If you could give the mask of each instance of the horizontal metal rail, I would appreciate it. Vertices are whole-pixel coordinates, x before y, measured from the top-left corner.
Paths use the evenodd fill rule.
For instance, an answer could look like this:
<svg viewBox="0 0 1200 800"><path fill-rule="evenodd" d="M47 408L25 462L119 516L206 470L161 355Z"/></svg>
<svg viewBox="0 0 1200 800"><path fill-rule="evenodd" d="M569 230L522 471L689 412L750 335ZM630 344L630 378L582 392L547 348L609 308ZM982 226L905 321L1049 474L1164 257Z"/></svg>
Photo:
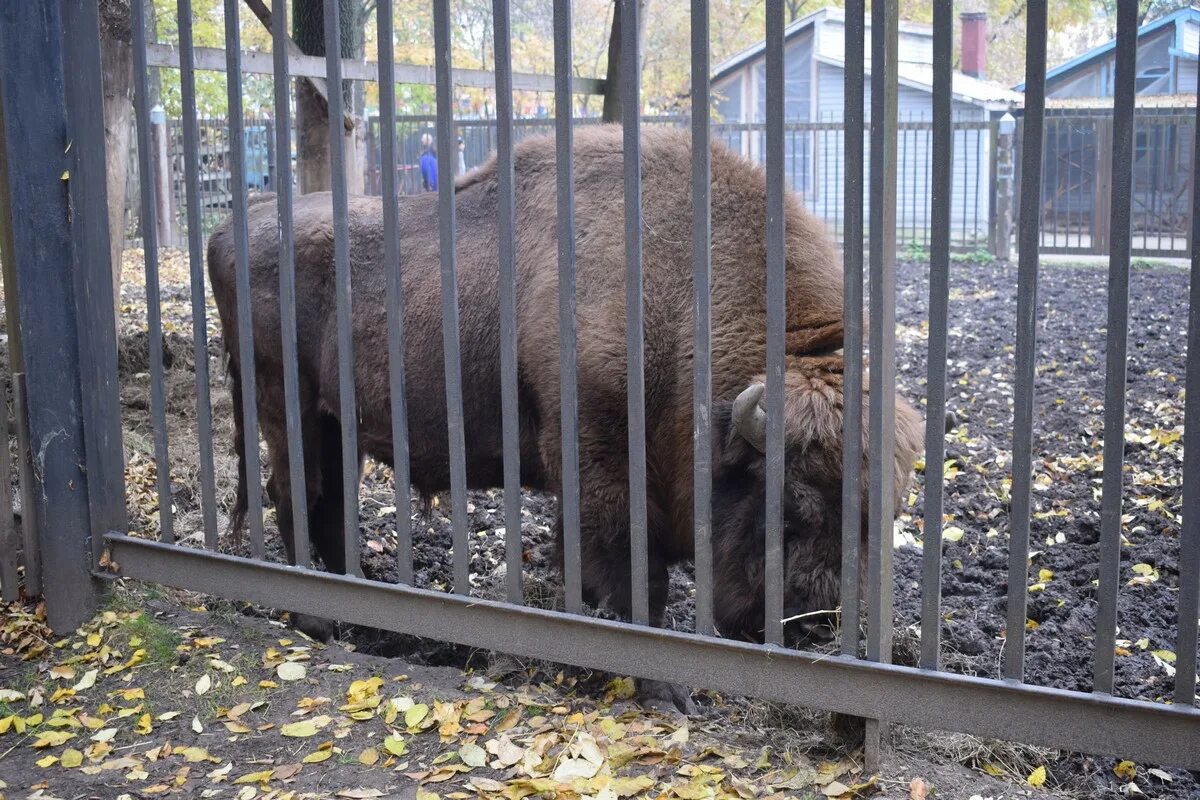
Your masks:
<svg viewBox="0 0 1200 800"><path fill-rule="evenodd" d="M105 540L122 576L233 599L276 606L367 626L650 679L666 680L910 725L1195 769L1200 768L1200 710L911 668L631 625L286 566L111 534Z"/></svg>
<svg viewBox="0 0 1200 800"><path fill-rule="evenodd" d="M288 58L289 74L294 77L326 79L327 74L326 56L293 55ZM435 65L395 64L395 79L396 83L435 85ZM378 81L379 71L377 62L353 59L341 59L343 80L366 81ZM148 44L147 49L147 66L178 69L180 65L180 53L177 47L164 44ZM457 86L484 88L494 88L494 73L488 70L455 68L452 83ZM195 69L211 71L226 71L226 52L223 48L195 47L194 52ZM273 75L273 55L269 52L241 51L242 73ZM512 89L549 92L554 90L554 76L512 72ZM571 81L572 91L579 94L601 95L605 93L604 79L575 77Z"/></svg>

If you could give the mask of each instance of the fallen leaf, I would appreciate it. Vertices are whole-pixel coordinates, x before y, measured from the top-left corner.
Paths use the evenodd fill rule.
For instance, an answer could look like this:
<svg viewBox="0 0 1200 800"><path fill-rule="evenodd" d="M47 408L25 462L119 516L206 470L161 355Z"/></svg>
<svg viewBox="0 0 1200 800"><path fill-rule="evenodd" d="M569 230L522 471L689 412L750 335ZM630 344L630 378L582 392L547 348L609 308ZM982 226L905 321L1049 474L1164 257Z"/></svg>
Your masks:
<svg viewBox="0 0 1200 800"><path fill-rule="evenodd" d="M301 680L306 677L307 671L304 664L289 661L281 663L276 669L277 676L281 681L289 682Z"/></svg>
<svg viewBox="0 0 1200 800"><path fill-rule="evenodd" d="M385 750L393 755L399 756L404 755L407 751L407 745L405 741L395 736L389 736L384 739L383 744Z"/></svg>
<svg viewBox="0 0 1200 800"><path fill-rule="evenodd" d="M317 733L317 729L313 721L309 720L283 725L280 729L280 734L286 737L305 738L313 736Z"/></svg>
<svg viewBox="0 0 1200 800"><path fill-rule="evenodd" d="M67 748L62 753L60 761L63 767L72 768L79 767L83 762L83 754L78 750L71 748Z"/></svg>
<svg viewBox="0 0 1200 800"><path fill-rule="evenodd" d="M1114 773L1119 777L1127 781L1131 781L1135 779L1137 774L1137 768L1133 761L1123 760L1114 767Z"/></svg>
<svg viewBox="0 0 1200 800"><path fill-rule="evenodd" d="M910 800L926 800L929 793L929 785L923 778L914 778L910 783L909 791Z"/></svg>
<svg viewBox="0 0 1200 800"><path fill-rule="evenodd" d="M332 749L321 749L307 755L301 759L303 763L309 764L322 762L329 759L332 755Z"/></svg>
<svg viewBox="0 0 1200 800"><path fill-rule="evenodd" d="M429 707L425 704L415 704L404 712L406 726L410 728L417 726L425 719L429 712Z"/></svg>
<svg viewBox="0 0 1200 800"><path fill-rule="evenodd" d="M197 696L201 696L208 692L211 688L212 684L210 676L207 674L203 674L198 680L195 685L194 689Z"/></svg>
<svg viewBox="0 0 1200 800"><path fill-rule="evenodd" d="M99 673L99 669L92 669L87 671L79 681L72 687L75 692L82 691L92 688L95 684Z"/></svg>
<svg viewBox="0 0 1200 800"><path fill-rule="evenodd" d="M486 751L481 747L475 744L464 744L459 751L459 755L465 765L472 767L481 767L485 765L487 756Z"/></svg>
<svg viewBox="0 0 1200 800"><path fill-rule="evenodd" d="M1047 771L1045 766L1040 766L1031 772L1027 779L1027 784L1035 788L1039 788L1045 784L1047 777Z"/></svg>
<svg viewBox="0 0 1200 800"><path fill-rule="evenodd" d="M943 541L952 542L958 542L963 538L964 534L963 529L954 526L950 526L943 529L942 537Z"/></svg>
<svg viewBox="0 0 1200 800"><path fill-rule="evenodd" d="M274 773L274 769L260 771L243 775L234 780L234 784L242 784L265 783L273 777Z"/></svg>

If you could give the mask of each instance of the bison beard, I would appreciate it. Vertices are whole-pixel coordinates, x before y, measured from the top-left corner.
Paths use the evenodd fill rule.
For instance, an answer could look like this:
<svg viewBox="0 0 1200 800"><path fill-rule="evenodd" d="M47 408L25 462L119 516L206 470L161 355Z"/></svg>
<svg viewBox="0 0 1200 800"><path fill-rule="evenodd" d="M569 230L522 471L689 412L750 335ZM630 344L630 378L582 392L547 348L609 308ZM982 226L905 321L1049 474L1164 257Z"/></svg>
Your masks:
<svg viewBox="0 0 1200 800"><path fill-rule="evenodd" d="M713 534L716 624L724 637L763 639L764 472L761 388L766 358L765 173L718 144L712 150L712 367L714 406ZM580 128L575 137L581 542L585 601L630 613L622 146L619 127ZM785 507L786 607L795 614L837 608L840 565L842 279L838 259L826 233L790 193L786 199L787 338ZM686 132L646 129L642 143L648 519L652 624L662 623L670 564L692 558L692 271L691 144ZM560 492L560 467L555 156L552 137L522 142L515 150L518 350L522 484L532 489ZM294 207L298 344L305 473L312 542L328 570L344 571L331 196L318 193L297 199ZM502 485L496 171L493 161L456 182L458 291L465 405L467 479L473 490ZM410 462L414 488L426 497L449 488L436 196L403 197L399 214ZM349 207L359 454L392 464L382 203L379 198L354 197ZM248 208L251 295L258 409L272 473L267 488L290 559L294 559L278 296L278 233L275 202L265 201ZM233 393L239 395L234 241L227 221L211 237L207 263L231 365ZM917 414L897 398L896 493L906 486L919 442ZM233 528L246 511L243 463ZM330 628L306 619L310 631L326 635Z"/></svg>

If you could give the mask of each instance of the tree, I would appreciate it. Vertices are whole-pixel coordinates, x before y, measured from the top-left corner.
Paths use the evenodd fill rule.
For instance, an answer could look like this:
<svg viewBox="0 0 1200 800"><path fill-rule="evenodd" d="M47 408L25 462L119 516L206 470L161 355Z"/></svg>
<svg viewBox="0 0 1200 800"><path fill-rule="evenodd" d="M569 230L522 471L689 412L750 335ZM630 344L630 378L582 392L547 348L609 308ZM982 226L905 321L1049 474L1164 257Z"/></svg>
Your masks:
<svg viewBox="0 0 1200 800"><path fill-rule="evenodd" d="M307 193L327 190L332 186L329 142L328 107L312 85L306 82L299 82L296 89L297 175L300 193ZM326 56L323 1L319 0L294 0L292 7L292 38L305 55ZM343 59L361 57L365 39L365 27L375 0L339 0L340 55ZM354 131L364 128L360 121L346 135L346 179L350 193L363 191L363 174L359 161L360 142ZM342 88L345 107L353 110L355 103L351 82L345 81Z"/></svg>
<svg viewBox="0 0 1200 800"><path fill-rule="evenodd" d="M621 56L621 40L628 15L625 9L626 4L635 0L614 0L613 15L608 44L606 77L602 116L605 122L622 122L622 107L620 95L620 88L623 77L623 66ZM648 0L636 0L638 4L638 19L639 29L638 34L639 50L643 52L647 18L646 9Z"/></svg>
<svg viewBox="0 0 1200 800"><path fill-rule="evenodd" d="M99 9L100 17L102 82L104 89L104 113L109 231L113 276L113 300L119 321L121 262L125 233L126 188L133 132L133 80L132 13L130 0L100 0Z"/></svg>

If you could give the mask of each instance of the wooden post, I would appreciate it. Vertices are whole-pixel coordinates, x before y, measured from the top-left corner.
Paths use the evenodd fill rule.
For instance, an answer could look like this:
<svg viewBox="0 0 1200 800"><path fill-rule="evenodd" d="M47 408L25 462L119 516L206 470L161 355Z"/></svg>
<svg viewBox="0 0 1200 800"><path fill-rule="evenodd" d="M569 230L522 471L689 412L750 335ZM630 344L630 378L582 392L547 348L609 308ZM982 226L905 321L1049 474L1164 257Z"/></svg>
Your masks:
<svg viewBox="0 0 1200 800"><path fill-rule="evenodd" d="M151 135L153 144L154 178L156 189L156 216L158 231L158 240L161 246L175 246L177 242L174 233L175 224L174 201L172 189L172 172L169 155L169 140L164 108L160 104L151 109Z"/></svg>
<svg viewBox="0 0 1200 800"><path fill-rule="evenodd" d="M1014 164L1014 144L1016 123L1012 115L1006 113L995 127L996 137L995 162L996 166L996 185L993 253L999 260L1010 260L1013 228Z"/></svg>

